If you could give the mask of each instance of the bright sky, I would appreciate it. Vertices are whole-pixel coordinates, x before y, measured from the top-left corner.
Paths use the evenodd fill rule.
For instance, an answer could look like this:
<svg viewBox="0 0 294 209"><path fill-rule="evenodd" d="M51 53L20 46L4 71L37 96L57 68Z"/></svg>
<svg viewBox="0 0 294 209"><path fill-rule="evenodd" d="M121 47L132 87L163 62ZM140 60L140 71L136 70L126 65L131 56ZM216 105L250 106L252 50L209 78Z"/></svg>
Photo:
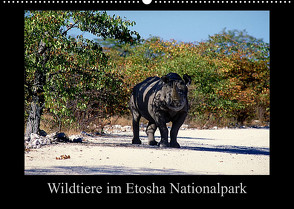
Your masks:
<svg viewBox="0 0 294 209"><path fill-rule="evenodd" d="M144 38L148 38L150 34L154 36L158 36L166 40L174 39L178 41L190 42L206 40L208 39L208 35L213 35L220 32L225 28L228 30L236 29L241 30L245 29L251 35L257 38L263 38L264 42L269 42L269 11L107 11L107 13L112 15L114 14L136 22L136 26L132 27Z"/></svg>
<svg viewBox="0 0 294 209"><path fill-rule="evenodd" d="M256 38L262 38L264 42L269 43L269 27L270 11L106 11L110 15L117 15L128 20L135 21L136 25L130 29L139 32L142 38L146 39L150 37L150 35L159 37L165 40L176 39L174 40L188 42L203 41L208 39L208 35L213 35L220 32L225 28L228 30L236 29L241 30L245 29L248 33ZM88 36L89 39L94 37Z"/></svg>

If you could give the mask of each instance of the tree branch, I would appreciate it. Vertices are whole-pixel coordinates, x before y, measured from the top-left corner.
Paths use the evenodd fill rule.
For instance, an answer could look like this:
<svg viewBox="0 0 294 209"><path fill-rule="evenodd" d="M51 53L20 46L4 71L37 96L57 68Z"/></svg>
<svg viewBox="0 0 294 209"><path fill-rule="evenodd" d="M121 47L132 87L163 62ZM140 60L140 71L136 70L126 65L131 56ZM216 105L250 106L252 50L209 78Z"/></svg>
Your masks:
<svg viewBox="0 0 294 209"><path fill-rule="evenodd" d="M75 26L79 21L77 21L73 24L72 24L69 26L67 28L64 32L61 33L62 36L67 34L67 32Z"/></svg>

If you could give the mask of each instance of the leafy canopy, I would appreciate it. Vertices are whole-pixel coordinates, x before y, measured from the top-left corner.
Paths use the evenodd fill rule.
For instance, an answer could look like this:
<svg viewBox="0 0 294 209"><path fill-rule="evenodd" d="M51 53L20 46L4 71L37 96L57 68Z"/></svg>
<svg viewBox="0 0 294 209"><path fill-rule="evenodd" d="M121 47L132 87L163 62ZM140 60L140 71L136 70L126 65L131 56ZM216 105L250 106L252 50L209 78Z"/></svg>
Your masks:
<svg viewBox="0 0 294 209"><path fill-rule="evenodd" d="M130 91L131 87L150 76L162 76L170 72L175 72L182 76L188 73L193 79L192 84L189 88L190 111L189 112L190 118L208 118L212 116L215 118L224 119L235 118L237 122L242 123L248 118L256 118L264 120L269 120L269 44L248 35L246 31L229 31L223 30L221 33L210 36L207 41L192 43L177 42L176 40L164 41L157 37L152 37L146 40L140 45L132 46L128 44L118 47L105 47L105 51L112 61L108 63L115 72L121 72L124 76L124 86L126 92Z"/></svg>
<svg viewBox="0 0 294 209"><path fill-rule="evenodd" d="M105 94L109 94L109 98L102 100L106 107L106 111L114 110L116 103L114 98L119 85L121 85L121 78L110 73L107 67L108 57L103 53L102 48L97 42L87 39L82 35L72 36L68 35L68 31L74 28L78 29L82 32L88 32L98 37L115 39L122 43L136 44L141 38L137 32L128 30L136 23L128 20L124 20L120 17L110 16L105 12L89 11L25 11L24 32L24 62L25 70L24 74L25 80L24 90L25 94L25 117L28 113L29 105L37 95L40 99L40 105L52 113L58 118L65 116L73 116L73 110L77 109L84 110L95 94L98 99L105 98ZM74 117L69 117L70 121Z"/></svg>

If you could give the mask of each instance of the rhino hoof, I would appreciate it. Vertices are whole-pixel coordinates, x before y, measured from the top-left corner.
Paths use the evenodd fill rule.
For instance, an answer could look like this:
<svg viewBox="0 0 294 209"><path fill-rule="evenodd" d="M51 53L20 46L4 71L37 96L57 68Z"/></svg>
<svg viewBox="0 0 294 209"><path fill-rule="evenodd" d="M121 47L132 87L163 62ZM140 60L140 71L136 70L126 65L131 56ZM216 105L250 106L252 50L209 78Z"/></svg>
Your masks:
<svg viewBox="0 0 294 209"><path fill-rule="evenodd" d="M132 144L141 144L142 143L140 139L133 139L132 142Z"/></svg>
<svg viewBox="0 0 294 209"><path fill-rule="evenodd" d="M154 141L149 141L149 145L156 146L154 145L158 145L158 141L157 143L154 139Z"/></svg>
<svg viewBox="0 0 294 209"><path fill-rule="evenodd" d="M180 147L179 143L175 142L176 143L170 143L170 147L176 148L180 148Z"/></svg>
<svg viewBox="0 0 294 209"><path fill-rule="evenodd" d="M158 143L159 147L169 147L169 146L168 142L160 142Z"/></svg>

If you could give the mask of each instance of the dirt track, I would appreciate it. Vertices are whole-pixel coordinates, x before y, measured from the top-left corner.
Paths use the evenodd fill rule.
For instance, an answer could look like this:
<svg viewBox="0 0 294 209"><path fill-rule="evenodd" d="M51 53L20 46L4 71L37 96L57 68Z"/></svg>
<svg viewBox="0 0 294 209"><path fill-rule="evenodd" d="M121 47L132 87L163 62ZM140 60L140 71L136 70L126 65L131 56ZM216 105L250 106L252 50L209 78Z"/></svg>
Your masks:
<svg viewBox="0 0 294 209"><path fill-rule="evenodd" d="M179 130L178 141L181 146L181 149L171 148L160 148L147 145L147 138L144 132L140 133L143 145L131 145L132 132L123 132L109 136L86 138L83 143L62 143L43 146L39 149L33 149L29 152L25 154L25 175L98 175L102 174L111 175L212 175L269 175L269 160L270 156L269 145L269 129L221 129L217 130ZM55 159L62 155L69 155L70 159ZM159 142L159 131L156 131L156 138Z"/></svg>

